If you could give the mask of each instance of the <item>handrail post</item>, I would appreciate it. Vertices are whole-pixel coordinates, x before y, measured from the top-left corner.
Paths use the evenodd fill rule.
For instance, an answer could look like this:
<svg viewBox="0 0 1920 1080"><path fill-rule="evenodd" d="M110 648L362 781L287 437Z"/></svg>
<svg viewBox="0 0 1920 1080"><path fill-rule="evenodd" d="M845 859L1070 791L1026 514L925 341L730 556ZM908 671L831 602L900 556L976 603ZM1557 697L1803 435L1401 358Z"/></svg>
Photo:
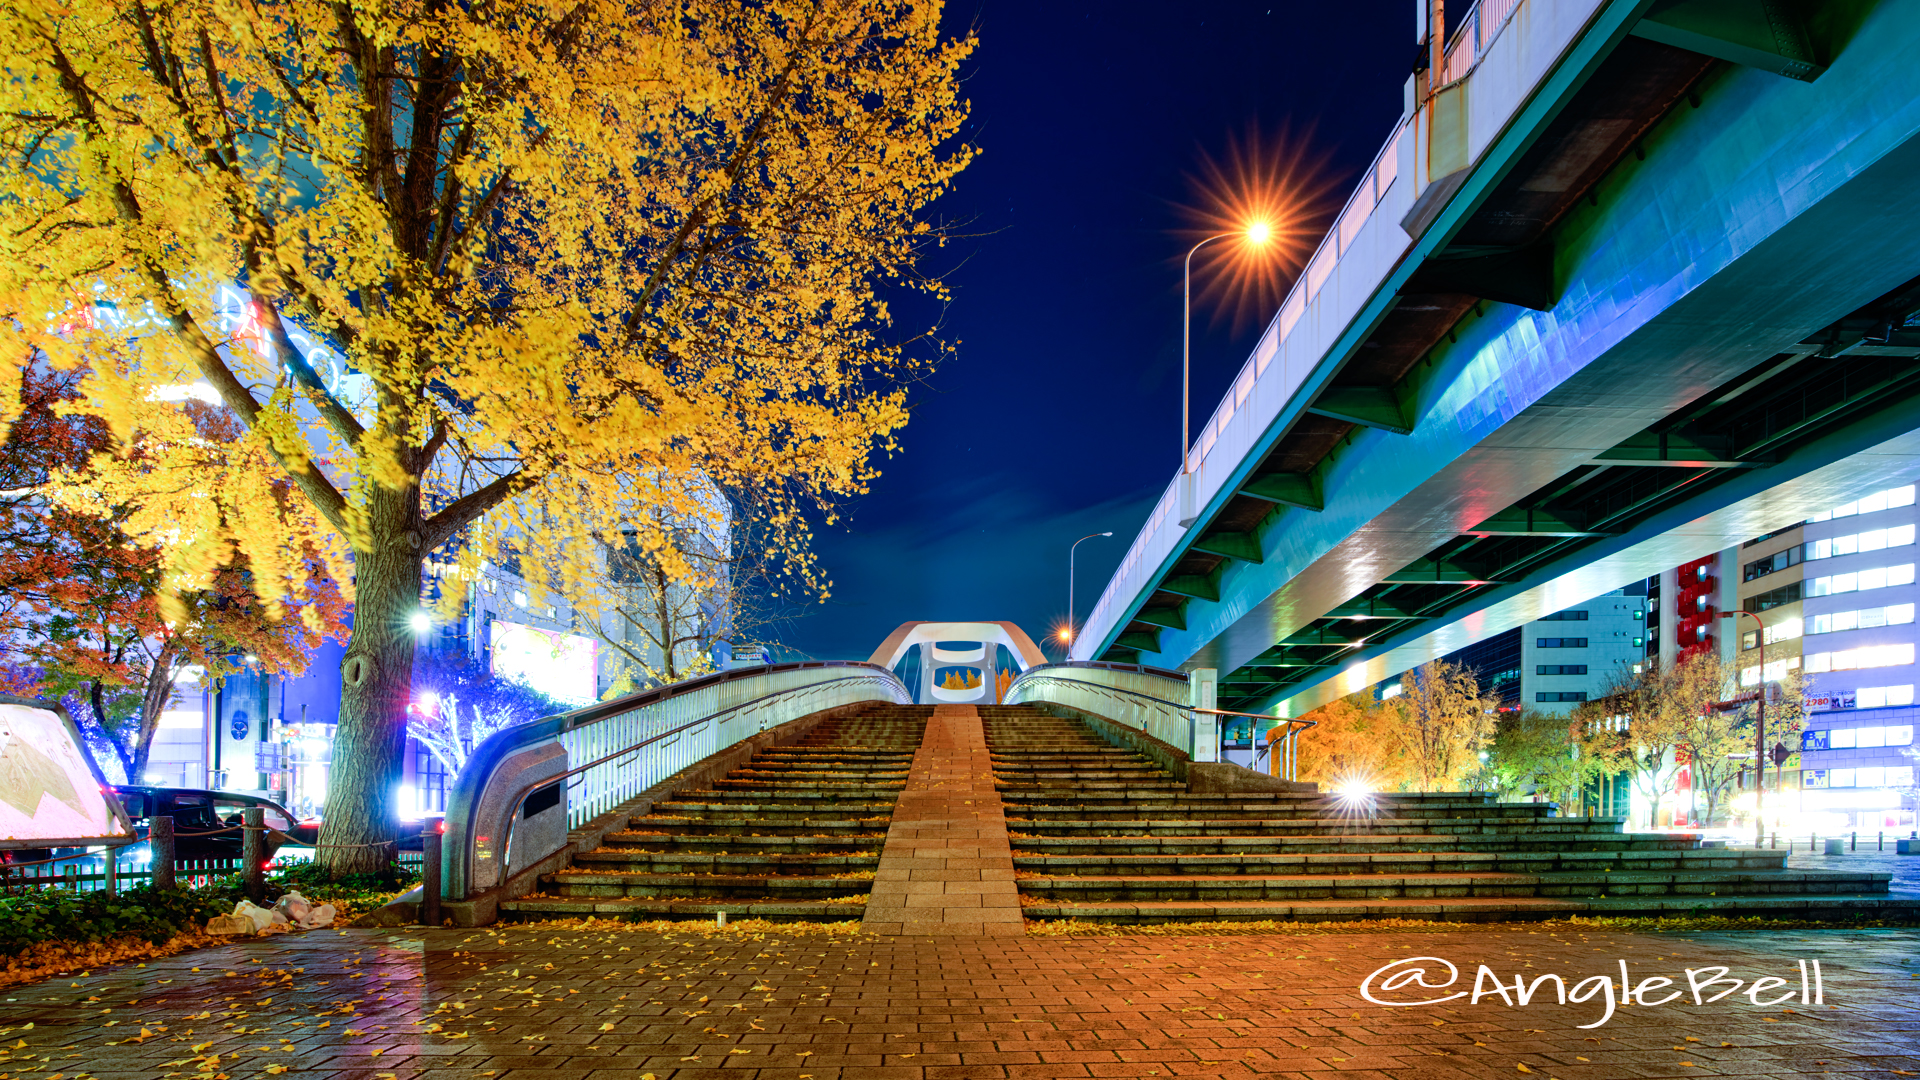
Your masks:
<svg viewBox="0 0 1920 1080"><path fill-rule="evenodd" d="M176 887L175 872L176 850L174 831L174 822L171 816L156 815L150 819L148 840L152 871L150 881L152 888L156 890L170 890Z"/></svg>
<svg viewBox="0 0 1920 1080"><path fill-rule="evenodd" d="M265 838L264 808L250 807L242 810L243 830L242 855L244 878L244 892L257 904L264 898Z"/></svg>
<svg viewBox="0 0 1920 1080"><path fill-rule="evenodd" d="M429 927L441 926L441 864L443 845L438 821L428 824L422 834L422 872L421 923Z"/></svg>

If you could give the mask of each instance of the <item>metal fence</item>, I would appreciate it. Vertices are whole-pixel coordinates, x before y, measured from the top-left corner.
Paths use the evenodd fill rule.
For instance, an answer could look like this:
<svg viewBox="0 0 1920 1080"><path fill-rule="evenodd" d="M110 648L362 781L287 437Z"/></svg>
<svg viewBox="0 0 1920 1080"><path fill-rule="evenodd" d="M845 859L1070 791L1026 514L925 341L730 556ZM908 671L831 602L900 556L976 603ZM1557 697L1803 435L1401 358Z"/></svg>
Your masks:
<svg viewBox="0 0 1920 1080"><path fill-rule="evenodd" d="M37 889L62 889L79 892L90 892L107 888L106 852L91 852L83 855L21 864L0 864L0 893L14 893ZM220 878L241 873L242 861L238 856L175 859L176 884L181 887L202 887L214 884ZM150 882L153 876L152 862L140 856L145 852L144 844L122 849L115 858L113 878L117 888L124 889ZM275 855L275 868L310 860L310 852L302 848ZM401 851L396 858L401 868L419 872L422 853Z"/></svg>

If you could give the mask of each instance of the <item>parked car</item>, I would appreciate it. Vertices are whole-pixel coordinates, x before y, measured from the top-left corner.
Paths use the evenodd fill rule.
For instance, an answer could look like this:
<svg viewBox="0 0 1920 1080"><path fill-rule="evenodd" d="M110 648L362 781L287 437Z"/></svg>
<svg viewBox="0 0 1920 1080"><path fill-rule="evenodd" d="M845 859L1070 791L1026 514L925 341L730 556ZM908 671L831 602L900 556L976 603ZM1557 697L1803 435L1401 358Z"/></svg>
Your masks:
<svg viewBox="0 0 1920 1080"><path fill-rule="evenodd" d="M312 843L317 829L300 824L287 809L269 799L240 793L195 789L118 785L112 787L142 843L146 840L153 816L172 816L176 835L176 857L184 859L213 858L237 858L242 852L243 834L237 830L209 835L180 835L192 833L209 833L242 823L242 810L257 807L264 811L268 853L290 843Z"/></svg>

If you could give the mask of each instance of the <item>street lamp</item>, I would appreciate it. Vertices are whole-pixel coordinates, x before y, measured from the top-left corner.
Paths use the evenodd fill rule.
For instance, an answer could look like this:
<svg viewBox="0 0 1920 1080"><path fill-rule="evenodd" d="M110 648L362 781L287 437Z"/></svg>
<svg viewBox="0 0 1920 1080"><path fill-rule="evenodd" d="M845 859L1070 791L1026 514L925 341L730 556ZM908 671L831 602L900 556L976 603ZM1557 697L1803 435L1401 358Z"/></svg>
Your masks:
<svg viewBox="0 0 1920 1080"><path fill-rule="evenodd" d="M1078 544L1087 539L1098 537L1110 537L1114 534L1110 531L1086 535L1070 545L1069 568L1069 609L1067 625L1062 636L1066 644L1071 646L1076 634L1074 595L1074 559Z"/></svg>
<svg viewBox="0 0 1920 1080"><path fill-rule="evenodd" d="M1191 314L1191 260L1200 248L1215 240L1236 236L1242 237L1252 246L1261 247L1271 239L1271 226L1265 221L1253 221L1243 230L1217 234L1201 240L1190 249L1184 260L1183 285L1182 430L1181 514L1179 523L1184 527L1193 521L1190 486L1190 336Z"/></svg>
<svg viewBox="0 0 1920 1080"><path fill-rule="evenodd" d="M1766 758L1765 717L1766 678L1765 673L1765 626L1756 614L1742 609L1721 612L1719 618L1736 618L1737 633L1737 616L1743 615L1755 620L1757 631L1756 638L1760 654L1759 677L1757 681L1756 722L1756 764L1755 785L1756 849L1764 845L1765 825L1762 811L1764 766Z"/></svg>

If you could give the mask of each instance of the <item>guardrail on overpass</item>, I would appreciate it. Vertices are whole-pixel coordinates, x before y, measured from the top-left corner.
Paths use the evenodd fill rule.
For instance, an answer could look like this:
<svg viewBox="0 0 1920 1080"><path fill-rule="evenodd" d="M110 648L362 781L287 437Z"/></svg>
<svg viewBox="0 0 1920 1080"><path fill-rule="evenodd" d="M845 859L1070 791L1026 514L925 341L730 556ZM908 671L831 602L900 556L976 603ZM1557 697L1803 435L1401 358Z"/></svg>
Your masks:
<svg viewBox="0 0 1920 1080"><path fill-rule="evenodd" d="M1609 6L1604 0L1483 0L1465 15L1448 49L1444 84L1420 108L1410 108L1398 122L1191 448L1192 473L1173 477L1086 620L1069 653L1076 660L1091 660L1106 651L1138 602L1182 550L1187 530L1180 523L1232 489L1256 444L1274 423L1309 408L1350 344L1347 339L1390 277L1414 256L1433 221L1462 179L1480 165L1497 138L1555 75L1564 58ZM1277 493L1313 501L1317 492Z"/></svg>

